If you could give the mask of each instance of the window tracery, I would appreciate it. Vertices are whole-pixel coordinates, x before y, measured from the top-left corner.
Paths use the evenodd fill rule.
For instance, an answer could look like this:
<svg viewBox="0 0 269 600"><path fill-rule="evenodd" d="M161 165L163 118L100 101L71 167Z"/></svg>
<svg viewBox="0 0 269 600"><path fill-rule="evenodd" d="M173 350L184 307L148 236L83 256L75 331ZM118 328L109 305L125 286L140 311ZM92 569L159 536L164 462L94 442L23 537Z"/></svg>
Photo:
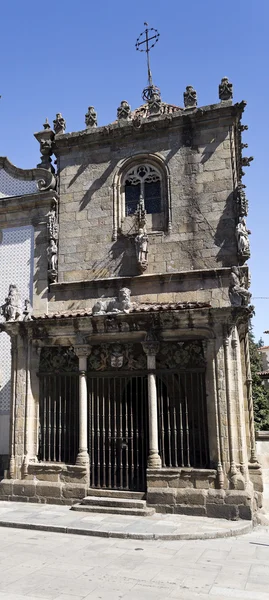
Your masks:
<svg viewBox="0 0 269 600"><path fill-rule="evenodd" d="M162 212L161 183L161 176L158 170L154 167L148 164L140 164L131 168L126 175L124 183L125 191L125 215L128 216L134 214L137 209L138 202L142 202L144 208L148 214L153 214Z"/></svg>

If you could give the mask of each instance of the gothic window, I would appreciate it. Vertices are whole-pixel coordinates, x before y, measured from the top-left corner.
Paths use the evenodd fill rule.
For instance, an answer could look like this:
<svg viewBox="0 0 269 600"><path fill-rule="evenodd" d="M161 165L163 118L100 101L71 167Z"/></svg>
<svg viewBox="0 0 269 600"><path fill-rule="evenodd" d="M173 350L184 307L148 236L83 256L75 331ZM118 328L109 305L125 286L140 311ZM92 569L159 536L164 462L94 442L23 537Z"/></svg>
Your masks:
<svg viewBox="0 0 269 600"><path fill-rule="evenodd" d="M150 164L139 164L129 170L125 178L124 184L125 194L125 217L134 214L140 201L142 202L147 214L154 214L162 212L161 176L158 170Z"/></svg>

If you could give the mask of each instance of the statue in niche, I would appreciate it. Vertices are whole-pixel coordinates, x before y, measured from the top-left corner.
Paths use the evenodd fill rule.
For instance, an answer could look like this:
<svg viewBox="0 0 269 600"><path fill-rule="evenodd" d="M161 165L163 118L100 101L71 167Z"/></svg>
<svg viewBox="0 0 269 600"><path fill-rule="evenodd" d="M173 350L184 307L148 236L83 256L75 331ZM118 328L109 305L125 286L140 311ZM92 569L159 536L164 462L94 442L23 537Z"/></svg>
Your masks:
<svg viewBox="0 0 269 600"><path fill-rule="evenodd" d="M48 262L49 270L55 272L57 272L57 245L54 239L50 239L49 243L49 247L47 249Z"/></svg>
<svg viewBox="0 0 269 600"><path fill-rule="evenodd" d="M236 236L239 254L245 256L250 256L250 250L249 237L248 237L251 232L251 231L247 229L246 224L245 218L242 216L243 217L239 217L239 221L236 227Z"/></svg>
<svg viewBox="0 0 269 600"><path fill-rule="evenodd" d="M135 237L135 241L136 255L140 271L143 272L147 269L148 263L148 236L146 232L143 228L139 228L137 236Z"/></svg>
<svg viewBox="0 0 269 600"><path fill-rule="evenodd" d="M186 89L186 91L184 93L184 107L187 108L196 108L197 106L197 93L195 89L191 86L187 86Z"/></svg>
<svg viewBox="0 0 269 600"><path fill-rule="evenodd" d="M223 77L219 86L219 99L222 101L232 100L233 96L233 86L232 84L227 77Z"/></svg>
<svg viewBox="0 0 269 600"><path fill-rule="evenodd" d="M110 300L105 300L101 299L96 302L92 309L92 313L95 317L95 315L102 315L112 313L124 313L128 314L130 312L132 305L130 298L132 292L127 288L123 288L119 290L118 298L114 298Z"/></svg>
<svg viewBox="0 0 269 600"><path fill-rule="evenodd" d="M66 126L66 122L64 118L61 113L57 113L56 116L55 120L53 121L54 129L55 134L62 134L65 132Z"/></svg>
<svg viewBox="0 0 269 600"><path fill-rule="evenodd" d="M22 308L21 297L18 290L17 286L13 284L10 284L7 299L6 297L5 302L1 307L1 313L7 321L22 321Z"/></svg>
<svg viewBox="0 0 269 600"><path fill-rule="evenodd" d="M251 296L251 294L246 288L249 282L245 282L245 278L238 267L232 267L230 277L229 295L232 306L248 306Z"/></svg>

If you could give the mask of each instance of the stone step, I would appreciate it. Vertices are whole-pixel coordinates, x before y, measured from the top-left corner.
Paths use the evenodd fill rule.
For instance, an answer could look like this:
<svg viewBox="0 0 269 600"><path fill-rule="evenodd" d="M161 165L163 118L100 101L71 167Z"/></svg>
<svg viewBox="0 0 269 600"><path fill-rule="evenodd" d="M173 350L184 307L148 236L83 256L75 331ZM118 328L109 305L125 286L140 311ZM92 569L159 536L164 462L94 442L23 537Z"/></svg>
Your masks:
<svg viewBox="0 0 269 600"><path fill-rule="evenodd" d="M104 497L111 498L124 498L122 499L128 498L138 500L142 500L146 498L146 496L145 492L139 492L124 490L105 489L93 488L89 488L88 491L88 496Z"/></svg>
<svg viewBox="0 0 269 600"><path fill-rule="evenodd" d="M146 500L135 500L132 498L125 498L113 497L115 498L100 496L102 497L96 496L86 496L81 503L84 507L85 505L90 506L94 506L98 507L100 506L104 507L127 508L138 509L142 509L142 510L146 508Z"/></svg>
<svg viewBox="0 0 269 600"><path fill-rule="evenodd" d="M155 509L146 507L147 508L142 509L115 507L102 506L90 505L76 504L71 506L71 510L76 511L88 512L93 513L119 514L129 516L149 516L155 513Z"/></svg>

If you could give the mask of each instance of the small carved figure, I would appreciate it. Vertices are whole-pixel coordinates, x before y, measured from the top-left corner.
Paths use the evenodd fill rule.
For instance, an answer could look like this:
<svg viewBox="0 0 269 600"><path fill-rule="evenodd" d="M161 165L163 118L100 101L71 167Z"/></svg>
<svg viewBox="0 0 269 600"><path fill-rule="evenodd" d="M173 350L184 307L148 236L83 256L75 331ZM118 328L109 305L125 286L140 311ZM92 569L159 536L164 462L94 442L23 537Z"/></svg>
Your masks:
<svg viewBox="0 0 269 600"><path fill-rule="evenodd" d="M144 230L145 229L139 228L138 234L135 238L136 255L138 263L139 266L142 271L145 271L148 265L148 236Z"/></svg>
<svg viewBox="0 0 269 600"><path fill-rule="evenodd" d="M160 114L161 110L162 102L159 92L156 90L154 90L149 100L148 101L149 115L156 115Z"/></svg>
<svg viewBox="0 0 269 600"><path fill-rule="evenodd" d="M24 321L28 321L32 320L32 312L33 310L29 299L26 299L25 302L25 306L23 312L23 319Z"/></svg>
<svg viewBox="0 0 269 600"><path fill-rule="evenodd" d="M232 267L230 277L229 295L232 306L247 306L249 303L251 297L251 293L245 288L246 284L244 280L244 276L242 276L239 267Z"/></svg>
<svg viewBox="0 0 269 600"><path fill-rule="evenodd" d="M195 108L197 105L197 93L195 89L191 86L187 86L186 89L186 91L184 93L184 107L187 108Z"/></svg>
<svg viewBox="0 0 269 600"><path fill-rule="evenodd" d="M219 99L222 101L232 100L233 96L233 85L226 76L224 79L223 77L219 86Z"/></svg>
<svg viewBox="0 0 269 600"><path fill-rule="evenodd" d="M110 363L111 367L116 368L120 368L123 366L124 356L122 346L119 344L114 344L111 348Z"/></svg>
<svg viewBox="0 0 269 600"><path fill-rule="evenodd" d="M56 271L57 271L57 245L55 241L56 240L50 239L49 244L47 251L48 260L49 270Z"/></svg>
<svg viewBox="0 0 269 600"><path fill-rule="evenodd" d="M131 291L127 288L123 288L119 290L118 298L114 298L111 300L106 300L102 299L96 302L92 309L92 315L102 315L110 313L124 313L128 314L132 306L130 299Z"/></svg>
<svg viewBox="0 0 269 600"><path fill-rule="evenodd" d="M18 321L22 320L22 310L21 297L18 290L17 286L13 284L10 284L7 299L6 297L5 302L1 307L1 313L7 321L14 321L18 320Z"/></svg>
<svg viewBox="0 0 269 600"><path fill-rule="evenodd" d="M58 236L58 226L56 212L56 208L54 205L49 212L48 215L48 229L49 239L53 239L56 240Z"/></svg>
<svg viewBox="0 0 269 600"><path fill-rule="evenodd" d="M236 227L236 236L239 254L245 256L250 256L249 234L251 234L251 231L247 229L246 224L245 218L243 216L239 217L239 221Z"/></svg>
<svg viewBox="0 0 269 600"><path fill-rule="evenodd" d="M56 116L55 120L53 122L55 134L62 134L65 132L66 126L66 122L64 118L61 113L57 113Z"/></svg>
<svg viewBox="0 0 269 600"><path fill-rule="evenodd" d="M244 187L242 184L239 184L237 190L237 202L238 212L238 216L247 216L248 212L248 202L244 189L245 185Z"/></svg>
<svg viewBox="0 0 269 600"><path fill-rule="evenodd" d="M88 107L88 110L85 116L85 121L87 128L97 127L97 114L93 106L89 106L91 107Z"/></svg>
<svg viewBox="0 0 269 600"><path fill-rule="evenodd" d="M131 108L127 101L123 100L117 110L117 119L120 120L126 120L130 118L131 110Z"/></svg>
<svg viewBox="0 0 269 600"><path fill-rule="evenodd" d="M251 163L254 159L254 157L252 156L248 157L242 157L241 161L241 165L245 167L246 166L250 166L250 161Z"/></svg>

